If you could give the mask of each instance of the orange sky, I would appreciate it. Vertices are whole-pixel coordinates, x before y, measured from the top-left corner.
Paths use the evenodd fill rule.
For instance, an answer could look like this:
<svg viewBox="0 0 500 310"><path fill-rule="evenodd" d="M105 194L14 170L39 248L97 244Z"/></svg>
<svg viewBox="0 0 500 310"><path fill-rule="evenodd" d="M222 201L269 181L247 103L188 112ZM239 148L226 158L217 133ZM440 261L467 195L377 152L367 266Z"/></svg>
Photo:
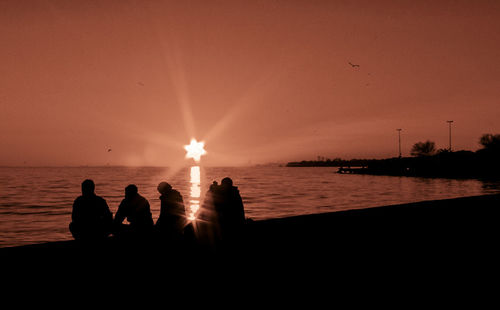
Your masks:
<svg viewBox="0 0 500 310"><path fill-rule="evenodd" d="M453 120L453 148L476 150L482 133L500 133L500 1L317 1L311 0L253 1L0 1L0 165L167 165L184 160L184 146L192 137L206 141L207 154L201 161L210 165L231 165L309 159L317 156L350 158L398 156L397 128L402 128L402 154L407 156L413 143L430 139L440 148L448 147L448 120ZM348 62L361 65L353 69Z"/></svg>

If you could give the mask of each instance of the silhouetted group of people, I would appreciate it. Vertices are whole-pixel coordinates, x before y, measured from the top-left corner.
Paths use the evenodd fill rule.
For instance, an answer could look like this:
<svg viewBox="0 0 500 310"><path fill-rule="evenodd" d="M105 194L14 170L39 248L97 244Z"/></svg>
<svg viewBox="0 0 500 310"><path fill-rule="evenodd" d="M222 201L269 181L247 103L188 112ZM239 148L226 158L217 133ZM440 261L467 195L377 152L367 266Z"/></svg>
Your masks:
<svg viewBox="0 0 500 310"><path fill-rule="evenodd" d="M204 244L213 247L234 247L242 237L245 221L245 217L243 203L238 188L234 186L231 178L223 178L220 185L214 181L205 196L205 200L199 213L196 227Z"/></svg>
<svg viewBox="0 0 500 310"><path fill-rule="evenodd" d="M91 179L84 180L81 186L82 195L75 199L72 212L72 221L69 226L74 239L90 243L95 243L105 240L112 234L117 239L126 241L130 240L142 242L148 242L152 240L160 240L167 244L178 244L187 238L195 238L199 242L210 247L224 247L228 245L234 245L241 239L244 229L245 219L243 203L238 190L230 178L224 178L220 185L214 181L206 195L205 200L198 213L197 217L193 222L187 219L182 195L166 182L161 182L156 189L161 194L159 198L161 203L160 214L156 222L154 222L148 200L139 194L137 186L133 184L129 185L125 188L125 197L121 202L114 217L109 208L105 199L95 194L95 184ZM128 223L124 223L126 219Z"/></svg>

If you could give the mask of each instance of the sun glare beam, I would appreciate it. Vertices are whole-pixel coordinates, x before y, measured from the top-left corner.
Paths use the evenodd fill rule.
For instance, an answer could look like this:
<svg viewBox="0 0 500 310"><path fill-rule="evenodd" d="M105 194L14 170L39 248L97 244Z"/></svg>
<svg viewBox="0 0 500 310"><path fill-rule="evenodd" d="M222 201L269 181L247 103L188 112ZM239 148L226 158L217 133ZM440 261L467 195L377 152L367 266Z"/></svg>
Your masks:
<svg viewBox="0 0 500 310"><path fill-rule="evenodd" d="M221 134L234 122L240 117L245 115L246 112L251 109L258 109L258 105L266 102L265 97L273 91L275 85L279 83L284 71L278 63L275 68L258 78L242 93L240 97L235 100L230 106L226 113L220 117L218 121L203 137L204 141L209 141L215 138Z"/></svg>

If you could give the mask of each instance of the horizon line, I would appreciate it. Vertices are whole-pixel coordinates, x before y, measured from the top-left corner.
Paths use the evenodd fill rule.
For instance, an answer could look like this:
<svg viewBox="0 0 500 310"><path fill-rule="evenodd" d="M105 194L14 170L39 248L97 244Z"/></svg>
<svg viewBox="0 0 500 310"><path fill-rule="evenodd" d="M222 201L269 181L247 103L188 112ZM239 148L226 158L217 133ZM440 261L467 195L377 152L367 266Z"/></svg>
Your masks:
<svg viewBox="0 0 500 310"><path fill-rule="evenodd" d="M174 167L167 166L143 165L145 166L135 165L0 165L0 168L169 168L169 169ZM234 165L230 166L214 165L203 165L204 167L217 168L221 168L244 167L249 167L266 165L268 164L253 164L249 165ZM202 166L198 164L199 165L186 165L185 168L188 168L192 166ZM281 163L268 163L271 164L283 164Z"/></svg>

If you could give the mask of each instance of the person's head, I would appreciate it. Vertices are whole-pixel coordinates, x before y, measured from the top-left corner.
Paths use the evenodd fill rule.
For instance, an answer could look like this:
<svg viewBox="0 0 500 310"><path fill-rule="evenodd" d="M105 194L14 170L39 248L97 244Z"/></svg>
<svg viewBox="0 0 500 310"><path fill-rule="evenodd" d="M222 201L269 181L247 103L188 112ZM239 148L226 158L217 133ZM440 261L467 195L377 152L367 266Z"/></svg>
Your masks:
<svg viewBox="0 0 500 310"><path fill-rule="evenodd" d="M132 184L129 184L125 189L125 197L127 198L131 198L137 195L138 193L138 189L136 185Z"/></svg>
<svg viewBox="0 0 500 310"><path fill-rule="evenodd" d="M166 182L162 182L158 185L157 189L159 193L164 194L168 193L172 188L171 185Z"/></svg>
<svg viewBox="0 0 500 310"><path fill-rule="evenodd" d="M225 177L227 178L222 179L221 184L222 187L227 188L232 187L233 185L233 181L229 177Z"/></svg>
<svg viewBox="0 0 500 310"><path fill-rule="evenodd" d="M94 182L90 179L87 179L83 181L81 185L82 195L90 195L94 194L95 186Z"/></svg>
<svg viewBox="0 0 500 310"><path fill-rule="evenodd" d="M215 190L218 186L218 185L217 181L212 181L214 182L210 185L209 190L211 191L215 191Z"/></svg>

